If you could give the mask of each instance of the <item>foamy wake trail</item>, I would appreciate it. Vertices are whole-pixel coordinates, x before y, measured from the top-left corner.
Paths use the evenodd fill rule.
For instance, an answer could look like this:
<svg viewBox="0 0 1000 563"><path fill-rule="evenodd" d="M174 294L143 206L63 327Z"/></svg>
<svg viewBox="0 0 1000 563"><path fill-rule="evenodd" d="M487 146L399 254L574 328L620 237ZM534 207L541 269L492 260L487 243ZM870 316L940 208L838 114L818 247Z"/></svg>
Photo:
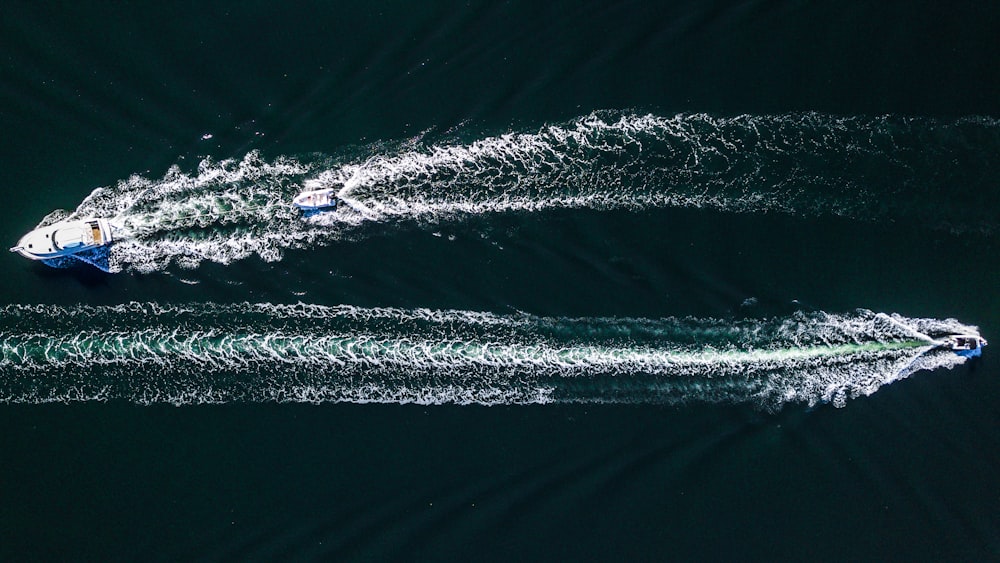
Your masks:
<svg viewBox="0 0 1000 563"><path fill-rule="evenodd" d="M935 347L935 339L954 333L976 333L976 328L950 320L918 319L861 311L846 315L817 313L762 320L723 321L715 319L551 318L469 312L259 304L170 306L133 303L112 307L7 306L0 311L0 402L21 403L122 400L140 403L307 402L507 404L584 402L617 403L749 402L770 410L792 403L844 405L846 399L867 395L918 370L954 367L966 359Z"/></svg>
<svg viewBox="0 0 1000 563"><path fill-rule="evenodd" d="M863 219L888 218L924 223L960 231L992 231L997 223L969 202L998 195L994 179L1000 176L1000 122L984 118L949 120L898 118L846 118L816 114L716 117L700 114L665 117L619 112L597 112L566 123L543 126L539 130L473 139L423 137L402 143L379 143L348 155L281 157L270 163L254 152L241 160L203 161L196 172L186 173L175 167L159 180L135 176L91 194L71 216L97 215L113 219L120 240L108 255L108 269L159 270L173 261L191 267L205 259L225 263L256 254L266 260L278 260L285 249L306 248L360 235L361 225L406 222L433 222L502 213L534 212L560 208L641 210L662 207L695 207L737 212L782 212L800 215L834 214ZM304 218L289 202L301 189L336 188L344 202L338 211ZM65 215L55 213L45 219L48 223Z"/></svg>

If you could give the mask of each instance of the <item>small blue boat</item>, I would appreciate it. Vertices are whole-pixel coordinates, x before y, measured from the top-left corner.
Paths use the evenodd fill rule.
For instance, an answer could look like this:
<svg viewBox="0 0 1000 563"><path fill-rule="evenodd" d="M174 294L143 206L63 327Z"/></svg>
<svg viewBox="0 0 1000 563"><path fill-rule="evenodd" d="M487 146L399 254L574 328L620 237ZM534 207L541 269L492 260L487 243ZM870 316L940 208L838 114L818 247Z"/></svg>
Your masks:
<svg viewBox="0 0 1000 563"><path fill-rule="evenodd" d="M293 198L293 204L301 209L308 211L312 211L331 210L336 208L337 203L336 192L332 187L327 189L304 191Z"/></svg>
<svg viewBox="0 0 1000 563"><path fill-rule="evenodd" d="M943 347L947 347L958 355L965 357L977 357L981 356L982 350L988 343L985 339L977 335L954 335L947 338L943 341Z"/></svg>

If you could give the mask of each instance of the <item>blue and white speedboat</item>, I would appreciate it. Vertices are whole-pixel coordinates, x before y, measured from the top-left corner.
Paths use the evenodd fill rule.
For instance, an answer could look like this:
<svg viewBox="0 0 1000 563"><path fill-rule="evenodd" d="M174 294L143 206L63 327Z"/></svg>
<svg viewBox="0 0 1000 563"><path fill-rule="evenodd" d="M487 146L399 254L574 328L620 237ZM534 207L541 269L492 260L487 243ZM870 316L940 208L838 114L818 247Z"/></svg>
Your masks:
<svg viewBox="0 0 1000 563"><path fill-rule="evenodd" d="M109 245L114 239L112 227L106 219L98 218L87 218L80 220L60 222L33 230L22 237L15 246L10 248L10 252L16 252L25 257L34 260L46 260L68 256Z"/></svg>
<svg viewBox="0 0 1000 563"><path fill-rule="evenodd" d="M308 211L312 211L331 210L336 208L337 202L336 193L333 188L325 188L327 189L304 191L293 198L293 204L301 209Z"/></svg>
<svg viewBox="0 0 1000 563"><path fill-rule="evenodd" d="M953 335L943 339L943 347L946 347L958 355L966 357L977 357L982 355L982 348L988 344L985 339L977 335Z"/></svg>

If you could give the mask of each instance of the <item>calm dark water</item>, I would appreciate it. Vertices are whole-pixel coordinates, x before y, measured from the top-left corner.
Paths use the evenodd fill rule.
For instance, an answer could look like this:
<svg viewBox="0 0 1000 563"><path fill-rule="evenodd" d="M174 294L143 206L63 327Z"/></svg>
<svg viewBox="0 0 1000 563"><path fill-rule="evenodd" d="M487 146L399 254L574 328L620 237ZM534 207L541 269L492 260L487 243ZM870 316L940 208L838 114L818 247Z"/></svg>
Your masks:
<svg viewBox="0 0 1000 563"><path fill-rule="evenodd" d="M1000 560L998 370L993 349L962 365L920 340L961 328L998 338L997 269L1000 154L1000 9L990 3L915 3L702 2L433 4L170 3L166 6L6 3L0 25L0 183L8 212L0 234L12 244L41 221L72 213L114 216L124 237L92 267L52 268L8 254L2 265L0 398L0 560L956 560ZM285 203L304 186L335 185L350 204L332 214L302 218Z"/></svg>

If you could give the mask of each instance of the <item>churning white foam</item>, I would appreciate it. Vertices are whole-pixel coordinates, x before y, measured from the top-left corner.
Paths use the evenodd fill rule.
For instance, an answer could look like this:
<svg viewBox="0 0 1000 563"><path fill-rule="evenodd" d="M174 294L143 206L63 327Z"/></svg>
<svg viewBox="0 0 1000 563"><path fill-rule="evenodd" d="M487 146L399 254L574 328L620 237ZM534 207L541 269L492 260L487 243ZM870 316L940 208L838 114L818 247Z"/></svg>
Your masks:
<svg viewBox="0 0 1000 563"><path fill-rule="evenodd" d="M993 229L992 219L969 219L968 205L952 212L954 188L982 192L982 178L996 177L995 151L1000 145L1000 125L995 121L977 118L944 121L897 118L844 118L817 114L717 117L697 113L665 117L611 111L593 113L567 123L548 125L534 131L490 136L469 141L463 139L374 144L364 157L279 157L270 162L254 151L242 159L204 160L193 173L173 166L161 180L135 175L112 186L94 190L69 217L100 216L112 219L118 240L107 257L107 270L156 271L172 263L191 268L204 260L225 263L255 255L269 261L280 259L284 250L311 247L359 235L361 225L443 221L502 213L528 213L561 208L640 210L659 207L695 207L737 212L777 211L801 215L828 213L868 219L888 214L958 227L964 219L973 221L968 228ZM336 188L342 201L339 210L305 217L289 203L302 189ZM59 211L47 216L43 224L68 216Z"/></svg>
<svg viewBox="0 0 1000 563"><path fill-rule="evenodd" d="M714 319L551 318L476 312L264 304L165 306L133 303L114 307L6 306L0 314L0 400L11 402L118 400L183 404L240 401L268 401L515 404L559 402L675 403L697 401L750 402L771 410L787 403L831 402L842 407L848 398L866 395L915 371L960 365L965 358L937 348L940 336L977 331L954 320L914 319L862 311L850 315L798 314L787 318L729 321Z"/></svg>

